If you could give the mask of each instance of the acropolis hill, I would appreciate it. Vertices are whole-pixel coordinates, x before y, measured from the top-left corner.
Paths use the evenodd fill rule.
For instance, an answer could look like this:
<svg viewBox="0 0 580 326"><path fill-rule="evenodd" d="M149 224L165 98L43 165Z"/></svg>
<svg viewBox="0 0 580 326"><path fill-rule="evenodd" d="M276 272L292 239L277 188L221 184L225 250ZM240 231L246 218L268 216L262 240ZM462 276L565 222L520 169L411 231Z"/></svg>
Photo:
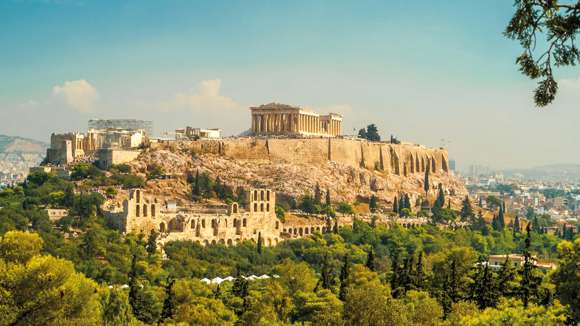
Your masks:
<svg viewBox="0 0 580 326"><path fill-rule="evenodd" d="M190 190L185 180L185 173L194 171L207 172L214 177L218 176L225 182L233 186L258 186L272 189L278 192L298 197L313 190L317 182L322 189L329 189L333 195L333 200L344 200L353 201L360 197L368 197L373 193L381 200L389 202L398 194L403 192L408 193L413 197L424 195L423 184L425 169L430 168L432 189L441 183L449 194L460 196L467 194L464 185L449 172L447 151L443 149L431 149L411 144L392 144L353 139L323 138L292 139L288 138L260 138L249 137L218 140L172 141L154 143L135 160L130 163L134 170L145 173L148 165L160 165L167 174L182 177L150 182L150 186L160 193L187 195Z"/></svg>

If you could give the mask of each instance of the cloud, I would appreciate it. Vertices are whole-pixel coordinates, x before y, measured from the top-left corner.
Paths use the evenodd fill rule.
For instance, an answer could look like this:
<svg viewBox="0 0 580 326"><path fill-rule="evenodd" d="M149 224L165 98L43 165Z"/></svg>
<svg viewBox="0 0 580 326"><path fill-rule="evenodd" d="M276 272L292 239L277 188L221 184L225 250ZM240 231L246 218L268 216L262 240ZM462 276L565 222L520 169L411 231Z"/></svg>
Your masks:
<svg viewBox="0 0 580 326"><path fill-rule="evenodd" d="M58 85L54 86L52 92L53 96L62 99L71 108L84 113L92 111L95 102L98 98L98 93L95 87L85 80L77 80L73 81L66 81L62 86Z"/></svg>
<svg viewBox="0 0 580 326"><path fill-rule="evenodd" d="M212 110L216 111L219 110L228 110L240 108L242 106L231 98L221 95L220 96L221 80L217 79L210 80L205 80L200 82L197 86L196 90L192 93L180 93L176 95L169 105L170 108L177 109L187 108L193 111Z"/></svg>

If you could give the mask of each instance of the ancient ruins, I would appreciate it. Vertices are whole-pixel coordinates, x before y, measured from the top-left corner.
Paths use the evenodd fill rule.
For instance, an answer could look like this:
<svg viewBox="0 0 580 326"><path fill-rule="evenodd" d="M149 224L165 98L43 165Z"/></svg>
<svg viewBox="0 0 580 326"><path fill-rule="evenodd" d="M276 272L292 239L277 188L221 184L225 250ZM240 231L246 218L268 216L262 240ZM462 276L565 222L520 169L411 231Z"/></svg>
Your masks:
<svg viewBox="0 0 580 326"><path fill-rule="evenodd" d="M251 121L251 130L254 135L265 135L272 136L276 135L287 136L331 137L339 136L341 132L342 116L335 113L330 113L327 115L320 115L312 111L299 107L275 103L271 103L255 107L250 108L252 117Z"/></svg>
<svg viewBox="0 0 580 326"><path fill-rule="evenodd" d="M143 189L134 189L129 192L129 198L124 201L121 208L113 205L105 208L105 214L112 224L118 226L123 232L147 235L153 231L159 234L158 242L162 244L170 241L181 240L191 240L203 245L218 244L234 245L245 240L257 241L260 236L265 246L275 245L285 239L302 237L315 232L327 232L331 227L328 219L311 218L306 225L304 223L294 224L288 221L284 222L277 218L275 211L276 196L274 192L268 189L251 189L249 193L249 205L245 210L236 202L229 205L200 206L179 206L173 201L166 201L147 195Z"/></svg>

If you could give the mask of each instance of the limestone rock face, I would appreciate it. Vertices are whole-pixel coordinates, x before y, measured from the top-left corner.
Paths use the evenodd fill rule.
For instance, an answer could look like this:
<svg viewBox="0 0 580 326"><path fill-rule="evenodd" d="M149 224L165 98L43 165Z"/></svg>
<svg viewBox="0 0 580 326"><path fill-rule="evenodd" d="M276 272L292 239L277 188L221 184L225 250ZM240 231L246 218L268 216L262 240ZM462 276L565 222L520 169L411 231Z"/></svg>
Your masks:
<svg viewBox="0 0 580 326"><path fill-rule="evenodd" d="M458 198L467 194L464 184L448 170L448 155L445 149L431 149L411 144L388 144L346 139L282 139L236 138L223 140L183 142L169 142L156 144L131 163L135 170L144 173L148 165L160 165L166 173L178 177L167 180L150 181L148 185L161 195L187 196L190 191L189 186L184 180L187 173L206 172L234 187L263 187L297 197L312 191L318 182L322 190L330 189L333 201L345 200L352 201L359 197L368 197L374 194L381 200L389 202L400 192L408 193L413 199L424 195L423 184L425 169L430 168L431 189L435 189L440 182L448 193ZM435 190L430 196L435 197Z"/></svg>

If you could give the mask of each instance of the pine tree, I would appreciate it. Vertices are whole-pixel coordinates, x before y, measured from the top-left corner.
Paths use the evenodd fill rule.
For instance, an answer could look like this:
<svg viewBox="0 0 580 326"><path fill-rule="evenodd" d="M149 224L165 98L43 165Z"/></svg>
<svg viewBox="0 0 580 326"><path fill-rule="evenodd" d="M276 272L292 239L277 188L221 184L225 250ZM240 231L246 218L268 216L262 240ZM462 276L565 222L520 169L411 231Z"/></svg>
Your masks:
<svg viewBox="0 0 580 326"><path fill-rule="evenodd" d="M393 202L393 212L399 214L399 209L398 200L397 196L395 196Z"/></svg>
<svg viewBox="0 0 580 326"><path fill-rule="evenodd" d="M348 285L350 266L349 257L347 253L344 257L343 261L343 265L341 269L340 278L340 282L339 299L343 301L347 300L346 299L346 293Z"/></svg>
<svg viewBox="0 0 580 326"><path fill-rule="evenodd" d="M327 207L331 207L331 198L330 191L331 190L327 189L326 194L325 203Z"/></svg>
<svg viewBox="0 0 580 326"><path fill-rule="evenodd" d="M174 295L172 289L175 282L175 280L170 278L169 278L165 287L165 298L161 317L161 321L167 320L172 318L175 308L175 300Z"/></svg>
<svg viewBox="0 0 580 326"><path fill-rule="evenodd" d="M262 255L262 247L263 243L262 245L263 240L261 236L261 232L258 233L257 249L257 253L260 255Z"/></svg>
<svg viewBox="0 0 580 326"><path fill-rule="evenodd" d="M322 195L320 187L318 183L317 183L314 190L314 203L318 205L321 205Z"/></svg>
<svg viewBox="0 0 580 326"><path fill-rule="evenodd" d="M505 260L498 274L498 288L501 295L505 297L509 297L513 296L514 292L513 285L512 285L516 277L515 273L516 273L515 269L509 259L509 255L506 255Z"/></svg>
<svg viewBox="0 0 580 326"><path fill-rule="evenodd" d="M467 221L472 220L472 219L474 215L470 200L468 195L467 194L462 202L462 206L460 214L462 222L463 221Z"/></svg>
<svg viewBox="0 0 580 326"><path fill-rule="evenodd" d="M474 285L475 290L472 291L476 302L481 310L483 309L496 306L497 302L496 286L495 286L492 272L489 267L488 263L480 261L479 273L476 277L476 281Z"/></svg>
<svg viewBox="0 0 580 326"><path fill-rule="evenodd" d="M367 256L366 267L370 269L371 271L375 271L375 264L374 249L371 247L369 251Z"/></svg>
<svg viewBox="0 0 580 326"><path fill-rule="evenodd" d="M375 212L377 209L377 197L375 195L371 195L371 197L369 203L369 208L371 212Z"/></svg>

